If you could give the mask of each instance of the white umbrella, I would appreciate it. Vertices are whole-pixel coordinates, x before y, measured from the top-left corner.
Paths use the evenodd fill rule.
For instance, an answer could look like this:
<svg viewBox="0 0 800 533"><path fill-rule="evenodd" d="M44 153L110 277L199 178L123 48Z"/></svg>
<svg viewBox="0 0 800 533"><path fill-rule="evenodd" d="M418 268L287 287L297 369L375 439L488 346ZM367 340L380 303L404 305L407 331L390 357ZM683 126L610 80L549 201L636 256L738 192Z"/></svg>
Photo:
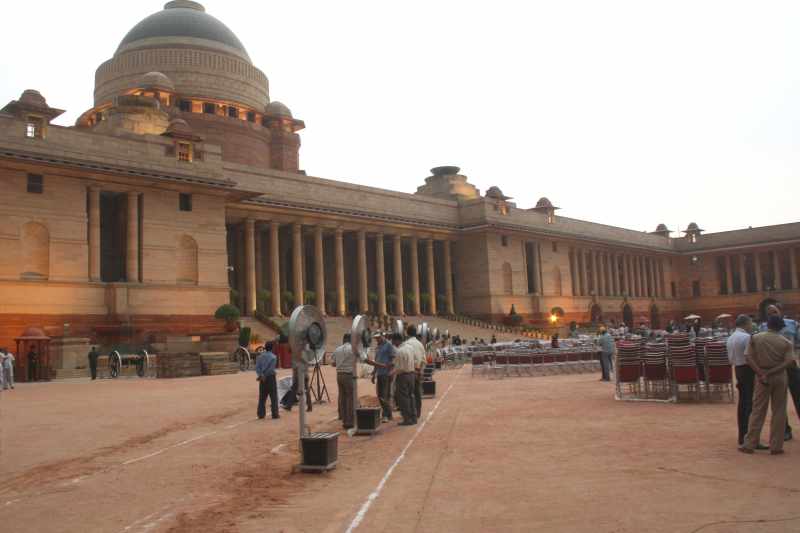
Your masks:
<svg viewBox="0 0 800 533"><path fill-rule="evenodd" d="M694 314L687 315L689 316L684 317L684 320L695 320L700 319L702 318L698 315Z"/></svg>
<svg viewBox="0 0 800 533"><path fill-rule="evenodd" d="M725 313L718 315L716 318L716 320L726 319L728 318L732 318L732 315L727 313Z"/></svg>

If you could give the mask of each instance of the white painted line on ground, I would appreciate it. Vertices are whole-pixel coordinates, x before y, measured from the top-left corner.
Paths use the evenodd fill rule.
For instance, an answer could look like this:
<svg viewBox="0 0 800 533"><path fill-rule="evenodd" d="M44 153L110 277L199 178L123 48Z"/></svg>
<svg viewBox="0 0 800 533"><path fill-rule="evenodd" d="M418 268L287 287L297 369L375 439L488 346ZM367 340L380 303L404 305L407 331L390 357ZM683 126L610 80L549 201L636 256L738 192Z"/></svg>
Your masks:
<svg viewBox="0 0 800 533"><path fill-rule="evenodd" d="M447 396L461 374L461 370L451 384L430 412L401 452L394 462L389 468L373 492L369 495L364 503L347 529L345 533L352 533L360 525L374 501L376 501L391 476L398 465L402 462L405 457L407 452L435 413L439 406Z"/></svg>

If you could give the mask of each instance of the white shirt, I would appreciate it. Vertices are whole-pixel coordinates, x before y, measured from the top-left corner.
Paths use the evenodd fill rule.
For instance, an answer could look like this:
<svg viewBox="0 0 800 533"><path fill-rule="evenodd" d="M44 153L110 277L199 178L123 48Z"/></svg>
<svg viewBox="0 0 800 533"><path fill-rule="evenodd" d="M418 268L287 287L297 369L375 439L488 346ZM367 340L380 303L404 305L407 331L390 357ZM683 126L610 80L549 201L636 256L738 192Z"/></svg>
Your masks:
<svg viewBox="0 0 800 533"><path fill-rule="evenodd" d="M414 364L417 369L423 368L427 362L426 351L425 347L422 344L416 337L411 337L401 346L406 346L412 351L414 358Z"/></svg>
<svg viewBox="0 0 800 533"><path fill-rule="evenodd" d="M9 352L7 352L3 357L2 362L2 366L9 369L13 367L13 364L15 360L13 353Z"/></svg>
<svg viewBox="0 0 800 533"><path fill-rule="evenodd" d="M355 373L356 358L353 353L352 348L350 344L343 344L335 350L332 357L338 373Z"/></svg>
<svg viewBox="0 0 800 533"><path fill-rule="evenodd" d="M732 365L737 366L746 365L745 351L750 342L751 336L741 328L737 328L733 334L728 339L726 344L729 361Z"/></svg>

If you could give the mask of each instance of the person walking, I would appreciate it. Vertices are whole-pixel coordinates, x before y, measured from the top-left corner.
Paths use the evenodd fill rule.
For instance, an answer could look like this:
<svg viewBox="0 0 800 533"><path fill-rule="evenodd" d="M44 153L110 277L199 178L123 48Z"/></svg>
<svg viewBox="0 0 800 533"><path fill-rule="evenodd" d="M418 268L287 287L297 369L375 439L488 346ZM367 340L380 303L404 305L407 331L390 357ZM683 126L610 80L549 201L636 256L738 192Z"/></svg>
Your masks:
<svg viewBox="0 0 800 533"><path fill-rule="evenodd" d="M93 346L88 354L88 358L89 362L91 378L92 380L96 380L97 374L97 366L98 362L99 354L95 346Z"/></svg>
<svg viewBox="0 0 800 533"><path fill-rule="evenodd" d="M403 343L397 350L394 360L394 366L390 375L395 378L396 392L396 397L403 421L398 425L407 426L416 424L418 419L417 412L414 402L414 393L416 376L415 367L415 352L412 346L407 343ZM397 337L401 337L398 333Z"/></svg>
<svg viewBox="0 0 800 533"><path fill-rule="evenodd" d="M274 346L272 342L268 342L256 361L255 370L259 387L259 394L257 412L258 419L264 419L266 415L266 399L269 395L271 407L271 414L273 419L279 419L278 406L276 372L277 358L273 351Z"/></svg>
<svg viewBox="0 0 800 533"><path fill-rule="evenodd" d="M613 338L605 328L601 328L598 340L601 353L601 381L610 381L610 372L611 372L613 356L616 351L616 345Z"/></svg>
<svg viewBox="0 0 800 533"><path fill-rule="evenodd" d="M772 415L770 431L770 453L774 455L783 454L784 432L786 422L787 380L786 369L795 363L792 344L779 333L784 326L782 318L776 315L770 315L767 322L768 331L759 333L753 336L745 351L746 360L757 376L752 410L744 443L739 449L744 453L752 454L757 446L768 408L771 403Z"/></svg>
<svg viewBox="0 0 800 533"><path fill-rule="evenodd" d="M755 372L748 364L745 355L746 349L751 339L752 319L747 315L742 314L737 317L735 324L736 328L734 332L728 339L726 345L729 361L734 368L739 396L737 410L738 438L738 445L742 447L748 430L749 418L752 411L753 398L755 385ZM755 449L769 449L759 443Z"/></svg>
<svg viewBox="0 0 800 533"><path fill-rule="evenodd" d="M0 371L3 375L2 384L4 390L10 389L14 389L14 365L15 359L14 355L5 348L2 349L3 354L0 366Z"/></svg>
<svg viewBox="0 0 800 533"><path fill-rule="evenodd" d="M351 339L350 334L345 334L343 338L343 344L334 351L332 358L332 363L337 371L338 405L339 418L342 422L344 430L354 428L355 410L354 396L356 373L356 358L354 354L350 343Z"/></svg>

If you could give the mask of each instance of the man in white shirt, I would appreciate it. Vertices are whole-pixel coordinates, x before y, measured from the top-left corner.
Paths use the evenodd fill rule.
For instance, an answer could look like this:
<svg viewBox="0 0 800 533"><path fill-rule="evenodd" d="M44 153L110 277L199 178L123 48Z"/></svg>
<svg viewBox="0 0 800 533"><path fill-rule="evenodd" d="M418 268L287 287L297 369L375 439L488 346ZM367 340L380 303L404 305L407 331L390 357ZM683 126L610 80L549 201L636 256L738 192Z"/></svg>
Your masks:
<svg viewBox="0 0 800 533"><path fill-rule="evenodd" d="M739 446L743 445L745 436L748 430L748 423L752 409L755 384L755 372L748 364L745 357L745 351L751 340L752 321L749 316L743 314L738 316L735 323L736 329L727 341L727 352L729 361L734 367L736 377L737 387L739 393L737 414L738 430L738 438ZM757 449L767 449L759 444Z"/></svg>
<svg viewBox="0 0 800 533"><path fill-rule="evenodd" d="M356 357L353 352L350 340L350 334L345 334L343 340L343 344L336 349L333 354L333 365L337 370L338 402L338 407L339 417L342 421L344 429L350 429L354 427L355 415L355 403L354 399L355 389L356 369Z"/></svg>
<svg viewBox="0 0 800 533"><path fill-rule="evenodd" d="M14 389L14 366L15 358L13 354L9 352L5 347L0 352L2 352L0 363L0 373L2 373L2 379L0 379L0 383L2 383L3 390L7 390L9 388Z"/></svg>
<svg viewBox="0 0 800 533"><path fill-rule="evenodd" d="M414 391L414 406L417 418L421 418L422 396L422 382L424 369L427 363L426 350L422 343L417 336L417 327L411 324L407 329L408 338L402 346L408 346L414 357L415 374Z"/></svg>
<svg viewBox="0 0 800 533"><path fill-rule="evenodd" d="M405 426L417 424L417 416L414 404L415 368L415 350L413 346L407 342L405 342L398 347L394 360L391 375L395 377L397 402L399 406L403 420L399 425Z"/></svg>

